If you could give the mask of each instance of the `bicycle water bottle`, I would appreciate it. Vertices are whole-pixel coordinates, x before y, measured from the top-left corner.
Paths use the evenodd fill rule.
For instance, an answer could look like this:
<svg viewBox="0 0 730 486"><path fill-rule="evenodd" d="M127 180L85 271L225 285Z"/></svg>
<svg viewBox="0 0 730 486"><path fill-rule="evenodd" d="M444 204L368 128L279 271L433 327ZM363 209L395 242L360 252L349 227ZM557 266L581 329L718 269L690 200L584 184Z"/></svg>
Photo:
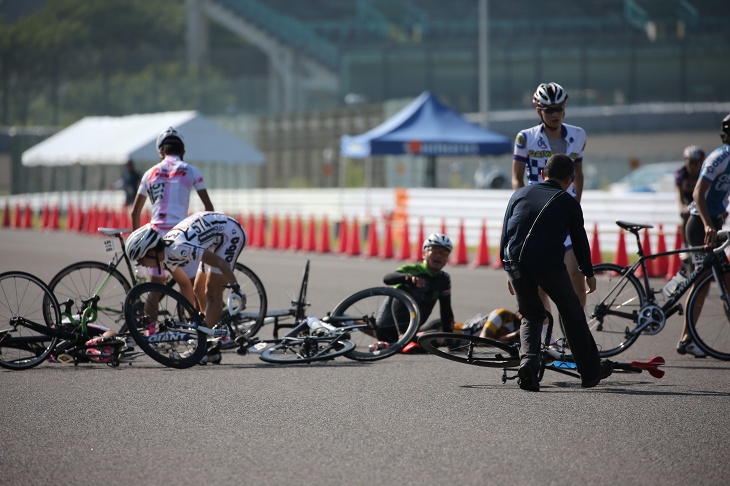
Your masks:
<svg viewBox="0 0 730 486"><path fill-rule="evenodd" d="M686 276L683 269L675 275L672 278L663 288L663 292L666 297L670 297L675 291L679 285L686 281Z"/></svg>
<svg viewBox="0 0 730 486"><path fill-rule="evenodd" d="M325 333L335 328L333 326L322 321L318 318L314 316L309 316L306 321L311 331L316 334Z"/></svg>

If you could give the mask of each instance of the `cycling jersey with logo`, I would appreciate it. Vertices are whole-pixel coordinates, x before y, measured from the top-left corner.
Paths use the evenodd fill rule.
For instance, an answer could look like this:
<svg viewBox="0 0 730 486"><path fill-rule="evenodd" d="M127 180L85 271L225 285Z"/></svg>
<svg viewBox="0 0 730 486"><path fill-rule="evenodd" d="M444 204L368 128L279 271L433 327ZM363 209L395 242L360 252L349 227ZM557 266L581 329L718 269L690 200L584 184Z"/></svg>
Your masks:
<svg viewBox="0 0 730 486"><path fill-rule="evenodd" d="M730 145L726 144L712 152L704 161L700 173L700 178L704 179L712 183L705 197L708 209L712 218L716 218L726 212L730 195ZM690 206L690 214L699 216L694 200Z"/></svg>
<svg viewBox="0 0 730 486"><path fill-rule="evenodd" d="M167 267L172 268L182 266L193 261L201 261L204 250L208 250L220 256L229 263L232 269L240 253L247 241L247 235L237 220L220 212L200 212L186 218L172 228L163 238L167 245L164 262Z"/></svg>
<svg viewBox="0 0 730 486"><path fill-rule="evenodd" d="M534 184L543 181L541 173L545 166L549 157L553 154L550 143L544 130L544 126L541 124L521 131L516 135L513 160L526 164L529 184ZM569 156L575 164L582 163L586 140L585 131L579 127L562 124L562 137L565 144L565 154ZM575 197L577 193L572 183L567 191Z"/></svg>
<svg viewBox="0 0 730 486"><path fill-rule="evenodd" d="M168 156L160 162L147 171L143 176L137 193L149 197L152 210L151 221L152 225L161 230L167 230L185 218L188 213L190 194L193 188L199 191L205 188L203 177L199 170L195 167L186 163L176 156Z"/></svg>

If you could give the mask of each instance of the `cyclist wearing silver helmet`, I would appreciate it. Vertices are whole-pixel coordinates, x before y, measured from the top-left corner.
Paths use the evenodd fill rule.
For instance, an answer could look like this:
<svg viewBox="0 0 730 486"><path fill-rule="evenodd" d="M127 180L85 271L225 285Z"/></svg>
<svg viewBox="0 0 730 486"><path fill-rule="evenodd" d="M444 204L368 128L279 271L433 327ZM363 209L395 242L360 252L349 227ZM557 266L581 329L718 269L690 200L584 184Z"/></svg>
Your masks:
<svg viewBox="0 0 730 486"><path fill-rule="evenodd" d="M159 154L160 162L145 172L140 183L132 208L131 215L133 230L140 227L142 210L149 197L152 213L150 222L153 228L163 235L175 225L188 216L190 195L193 188L197 191L206 211L213 211L214 207L208 195L202 175L197 168L183 161L185 146L183 135L172 126L157 135L156 148ZM156 269L150 269L151 281L161 283L165 281L165 275ZM192 265L183 270L192 281L196 275L197 266Z"/></svg>
<svg viewBox="0 0 730 486"><path fill-rule="evenodd" d="M533 102L540 120L540 124L518 132L515 142L513 161L512 188L516 190L525 186L525 173L529 184L535 184L543 181L542 172L549 158L554 154L565 154L573 161L574 173L574 180L567 190L580 203L584 181L582 164L584 150L586 143L586 133L582 128L564 123L565 110L568 94L563 87L555 82L540 84L533 95ZM566 252L564 260L580 302L584 306L586 301L584 276L580 272L568 234L565 243ZM548 311L551 309L546 295L541 289L541 296Z"/></svg>
<svg viewBox="0 0 730 486"><path fill-rule="evenodd" d="M394 272L386 274L383 280L386 285L392 285L410 294L418 305L420 316L419 331L433 330L440 328L447 332L451 332L453 328L454 316L451 304L451 279L449 274L443 270L454 247L451 241L445 234L429 234L423 243L422 248L423 262L402 265ZM398 338L395 328L388 321L388 312L381 312L378 317L378 339L388 342L395 342ZM440 320L435 321L424 324L438 301L440 310ZM417 343L412 342L404 348L404 352L409 352ZM384 305L381 310L389 308Z"/></svg>

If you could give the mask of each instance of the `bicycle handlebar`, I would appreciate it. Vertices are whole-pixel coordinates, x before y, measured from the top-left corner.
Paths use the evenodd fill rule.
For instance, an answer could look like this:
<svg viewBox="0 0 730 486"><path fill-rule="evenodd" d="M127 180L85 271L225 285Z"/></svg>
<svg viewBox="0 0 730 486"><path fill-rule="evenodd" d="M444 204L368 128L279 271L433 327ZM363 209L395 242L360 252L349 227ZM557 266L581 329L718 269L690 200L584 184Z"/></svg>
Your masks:
<svg viewBox="0 0 730 486"><path fill-rule="evenodd" d="M724 251L730 244L730 231L726 230L720 230L717 234L718 240L724 239L724 242L718 247L712 250L716 253L720 253Z"/></svg>

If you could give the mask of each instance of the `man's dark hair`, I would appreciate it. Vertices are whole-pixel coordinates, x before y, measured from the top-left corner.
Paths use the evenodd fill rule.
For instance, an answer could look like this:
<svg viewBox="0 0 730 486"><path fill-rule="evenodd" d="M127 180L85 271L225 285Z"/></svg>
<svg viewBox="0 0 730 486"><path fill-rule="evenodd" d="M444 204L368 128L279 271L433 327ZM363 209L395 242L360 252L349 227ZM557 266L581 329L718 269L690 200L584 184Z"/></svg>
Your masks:
<svg viewBox="0 0 730 486"><path fill-rule="evenodd" d="M172 138L168 138L161 144L160 151L166 155L173 155L182 156L184 153L184 145L178 139Z"/></svg>
<svg viewBox="0 0 730 486"><path fill-rule="evenodd" d="M574 174L574 164L571 158L564 154L553 154L548 160L544 169L546 179L564 180Z"/></svg>

